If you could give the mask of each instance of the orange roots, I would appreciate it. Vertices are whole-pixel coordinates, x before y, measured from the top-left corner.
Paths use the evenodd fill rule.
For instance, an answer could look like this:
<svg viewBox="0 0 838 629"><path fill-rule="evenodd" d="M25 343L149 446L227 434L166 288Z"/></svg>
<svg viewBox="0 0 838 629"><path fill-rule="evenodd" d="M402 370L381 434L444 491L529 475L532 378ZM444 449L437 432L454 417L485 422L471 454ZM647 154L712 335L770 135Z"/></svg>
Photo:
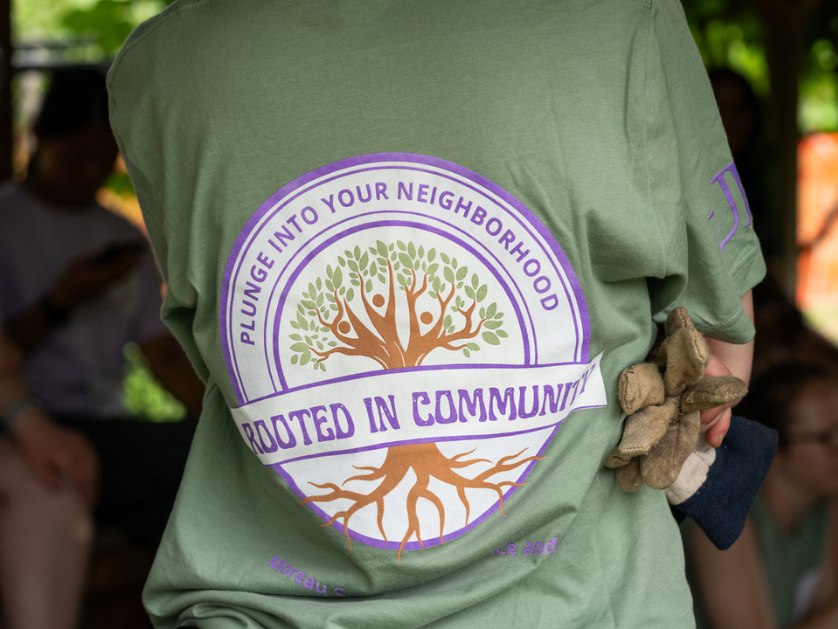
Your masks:
<svg viewBox="0 0 838 629"><path fill-rule="evenodd" d="M503 509L503 488L526 485L510 481L494 483L487 480L494 475L511 470L542 457L532 456L517 460L526 450L502 458L491 467L472 479L460 475L454 470L482 462L489 462L485 459L462 460L474 451L461 453L451 458L445 457L435 443L418 443L390 447L384 462L380 468L368 467L355 467L368 473L347 478L343 484L358 480L367 481L384 480L379 486L367 494L346 490L332 483L310 484L330 492L317 496L309 496L302 501L301 505L313 502L329 502L340 499L347 499L353 502L352 506L333 515L331 519L321 526L329 526L341 518L351 553L352 541L349 535L349 521L356 512L369 505L375 504L377 511L377 523L384 541L388 542L383 526L384 498L397 487L411 469L417 477L408 494L407 503L408 526L398 550L398 560L401 564L401 552L414 535L424 550L424 542L421 537L418 504L420 498L426 499L436 507L439 514L440 528L439 535L440 543L445 544L443 533L445 521L444 503L428 487L431 477L455 487L459 497L466 510L466 527L469 519L470 507L466 495L466 489L486 489L497 493L502 515L506 515Z"/></svg>

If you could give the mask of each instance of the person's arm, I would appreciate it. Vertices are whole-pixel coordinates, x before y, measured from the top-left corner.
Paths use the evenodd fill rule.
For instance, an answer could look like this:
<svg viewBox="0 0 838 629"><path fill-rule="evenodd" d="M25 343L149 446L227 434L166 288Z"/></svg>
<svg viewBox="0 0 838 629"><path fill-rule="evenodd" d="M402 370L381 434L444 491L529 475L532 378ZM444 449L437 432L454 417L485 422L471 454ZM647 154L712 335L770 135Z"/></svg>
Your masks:
<svg viewBox="0 0 838 629"><path fill-rule="evenodd" d="M56 490L65 479L70 482L85 503L92 505L96 502L98 494L98 459L91 445L81 434L61 427L54 423L34 400L19 371L20 359L18 354L2 333L0 333L0 417L31 468L44 484Z"/></svg>
<svg viewBox="0 0 838 629"><path fill-rule="evenodd" d="M711 361L704 375L710 376L733 375L740 378L747 384L750 379L754 344L754 340L744 344L733 344L710 338L706 338L707 345L711 355ZM706 434L707 442L714 447L719 447L728 431L733 408L737 402L729 404L701 412L702 429ZM754 321L752 294L749 290L742 298L742 305L751 322Z"/></svg>
<svg viewBox="0 0 838 629"><path fill-rule="evenodd" d="M24 352L32 351L70 318L74 309L85 302L98 296L122 278L136 266L140 254L135 250L127 250L111 259L103 261L94 256L90 256L79 258L70 263L56 282L42 297L38 302L5 323L6 332L10 341L19 349Z"/></svg>
<svg viewBox="0 0 838 629"><path fill-rule="evenodd" d="M687 552L691 559L699 600L710 627L714 629L772 629L776 628L768 589L752 523L748 520L740 537L730 548L724 551L718 550L699 527L692 527L687 542Z"/></svg>
<svg viewBox="0 0 838 629"><path fill-rule="evenodd" d="M720 552L698 527L693 527L687 541L687 549L693 565L698 596L710 628L715 629L779 629L775 619L756 536L752 523L748 519L741 537L728 549ZM799 622L785 626L781 629L834 629L838 624L838 598L834 594L828 602Z"/></svg>
<svg viewBox="0 0 838 629"><path fill-rule="evenodd" d="M140 348L148 362L150 371L160 383L167 390L186 407L187 411L190 415L197 416L201 411L204 390L204 386L196 374L186 355L174 337L168 333L156 336L139 344Z"/></svg>

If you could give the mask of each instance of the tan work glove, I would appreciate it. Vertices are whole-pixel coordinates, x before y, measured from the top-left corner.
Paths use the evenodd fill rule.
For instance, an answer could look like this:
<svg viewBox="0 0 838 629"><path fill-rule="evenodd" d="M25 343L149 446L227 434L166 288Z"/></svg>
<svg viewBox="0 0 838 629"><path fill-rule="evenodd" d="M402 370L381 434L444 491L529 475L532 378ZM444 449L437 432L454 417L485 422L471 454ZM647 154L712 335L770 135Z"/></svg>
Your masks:
<svg viewBox="0 0 838 629"><path fill-rule="evenodd" d="M680 307L671 312L665 326L666 338L661 345L654 363L642 363L626 369L621 375L619 385L620 402L627 416L621 441L606 461L606 467L616 469L617 480L625 491L636 492L644 482L654 489L666 489L674 483L685 461L696 446L701 429L700 411L730 403L744 396L748 388L742 380L733 376L703 377L711 356L703 337L696 329L684 308Z"/></svg>

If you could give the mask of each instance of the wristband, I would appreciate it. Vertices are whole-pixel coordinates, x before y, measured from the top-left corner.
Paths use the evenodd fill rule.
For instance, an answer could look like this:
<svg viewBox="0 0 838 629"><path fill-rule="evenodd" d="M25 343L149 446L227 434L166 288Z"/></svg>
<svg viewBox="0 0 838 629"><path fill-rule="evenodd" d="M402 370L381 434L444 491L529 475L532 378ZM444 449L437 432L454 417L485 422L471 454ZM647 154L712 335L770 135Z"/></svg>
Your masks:
<svg viewBox="0 0 838 629"><path fill-rule="evenodd" d="M31 410L43 413L44 411L43 406L37 398L31 396L19 399L10 405L0 419L0 430L5 433L13 433L17 420L21 413Z"/></svg>
<svg viewBox="0 0 838 629"><path fill-rule="evenodd" d="M64 324L69 320L71 312L69 308L60 306L54 303L48 294L46 294L39 300L39 306L46 319L53 325L59 326Z"/></svg>

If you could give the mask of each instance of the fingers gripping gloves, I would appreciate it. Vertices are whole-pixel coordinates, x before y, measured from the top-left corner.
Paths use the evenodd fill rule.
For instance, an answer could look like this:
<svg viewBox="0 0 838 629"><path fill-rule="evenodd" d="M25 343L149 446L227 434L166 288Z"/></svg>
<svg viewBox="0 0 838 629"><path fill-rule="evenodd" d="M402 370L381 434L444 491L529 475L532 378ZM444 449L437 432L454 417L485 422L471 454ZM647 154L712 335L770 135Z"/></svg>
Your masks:
<svg viewBox="0 0 838 629"><path fill-rule="evenodd" d="M627 416L621 441L606 461L606 467L615 469L618 482L625 491L636 492L644 482L654 489L666 489L674 483L686 459L695 449L701 429L700 411L732 402L742 397L748 391L745 382L733 376L702 377L711 357L704 338L696 329L684 308L679 307L671 312L666 323L666 338L661 345L655 363L642 363L626 369L620 376L619 397Z"/></svg>

